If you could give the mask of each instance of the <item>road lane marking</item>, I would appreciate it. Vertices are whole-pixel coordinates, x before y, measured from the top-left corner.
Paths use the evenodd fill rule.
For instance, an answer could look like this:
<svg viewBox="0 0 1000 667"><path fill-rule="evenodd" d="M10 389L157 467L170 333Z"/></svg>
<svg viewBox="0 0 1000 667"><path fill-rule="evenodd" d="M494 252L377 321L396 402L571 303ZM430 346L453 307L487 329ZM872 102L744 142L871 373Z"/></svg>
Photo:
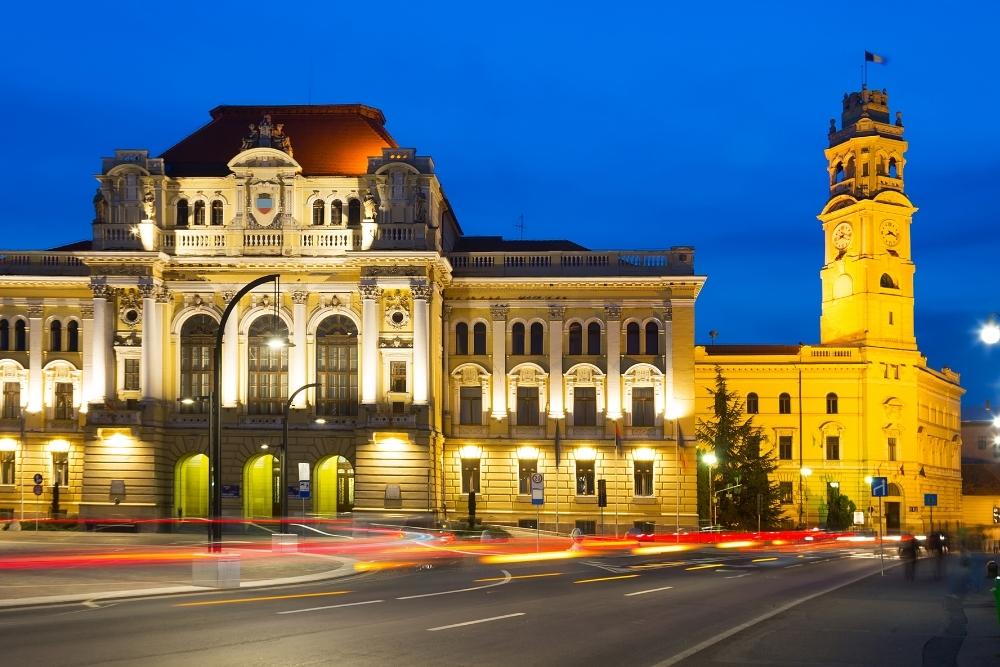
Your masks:
<svg viewBox="0 0 1000 667"><path fill-rule="evenodd" d="M512 575L507 570L501 570L505 576L503 580L481 586L423 594L405 596L394 598L397 600L405 600L436 596L480 590L506 584L512 579Z"/></svg>
<svg viewBox="0 0 1000 667"><path fill-rule="evenodd" d="M683 565L688 564L689 561L669 561L667 562L653 563L641 564L630 566L630 569L652 569L672 567L682 566Z"/></svg>
<svg viewBox="0 0 1000 667"><path fill-rule="evenodd" d="M426 629L429 631L437 631L490 622L493 621L516 617L525 615L524 611L510 614L481 619L459 623L436 627Z"/></svg>
<svg viewBox="0 0 1000 667"><path fill-rule="evenodd" d="M713 568L724 567L724 564L720 563L709 563L685 568L685 571L691 571L709 568Z"/></svg>
<svg viewBox="0 0 1000 667"><path fill-rule="evenodd" d="M765 562L773 561L778 560L778 557L764 557L762 558L758 558L754 559L751 561L752 563Z"/></svg>
<svg viewBox="0 0 1000 667"><path fill-rule="evenodd" d="M637 574L627 574L625 575L620 575L616 576L585 579L577 580L572 583L579 584L599 582L633 578L641 576Z"/></svg>
<svg viewBox="0 0 1000 667"><path fill-rule="evenodd" d="M802 563L799 563L795 564L784 566L784 569L788 569L793 568L800 567L804 564Z"/></svg>
<svg viewBox="0 0 1000 667"><path fill-rule="evenodd" d="M623 594L627 597L640 595L668 590L673 589L672 585L658 588L639 591Z"/></svg>
<svg viewBox="0 0 1000 667"><path fill-rule="evenodd" d="M333 609L346 607L371 604L384 602L384 600L371 600L367 601L363 601L333 605L309 608L276 612L279 615L292 614Z"/></svg>
<svg viewBox="0 0 1000 667"><path fill-rule="evenodd" d="M177 604L173 606L180 607L206 606L278 600L341 595L349 593L352 591L335 591L333 592L309 593L243 598L194 602Z"/></svg>
<svg viewBox="0 0 1000 667"><path fill-rule="evenodd" d="M525 575L515 575L510 577L510 579L525 579L557 576L561 576L564 574L558 572L554 573L544 573ZM504 579L504 577L493 577L473 580L477 583L481 582L500 581Z"/></svg>

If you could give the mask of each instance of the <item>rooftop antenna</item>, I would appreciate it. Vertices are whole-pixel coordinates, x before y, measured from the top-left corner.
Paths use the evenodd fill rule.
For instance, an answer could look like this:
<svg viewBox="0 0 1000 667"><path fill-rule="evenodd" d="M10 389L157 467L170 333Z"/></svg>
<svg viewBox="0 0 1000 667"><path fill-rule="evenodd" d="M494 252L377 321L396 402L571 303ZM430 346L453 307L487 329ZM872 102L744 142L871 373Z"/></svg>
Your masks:
<svg viewBox="0 0 1000 667"><path fill-rule="evenodd" d="M524 217L523 213L518 216L518 222L516 222L514 226L519 232L519 236L520 240L523 240L524 232Z"/></svg>

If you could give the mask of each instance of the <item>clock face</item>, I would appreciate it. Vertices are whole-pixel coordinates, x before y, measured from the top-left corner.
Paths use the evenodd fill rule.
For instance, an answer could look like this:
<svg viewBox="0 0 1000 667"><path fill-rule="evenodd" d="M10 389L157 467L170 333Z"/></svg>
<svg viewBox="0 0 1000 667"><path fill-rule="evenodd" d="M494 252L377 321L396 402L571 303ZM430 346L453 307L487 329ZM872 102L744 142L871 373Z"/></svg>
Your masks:
<svg viewBox="0 0 1000 667"><path fill-rule="evenodd" d="M895 246L899 241L899 229L895 222L887 220L880 225L880 231L882 238L884 244L889 247Z"/></svg>
<svg viewBox="0 0 1000 667"><path fill-rule="evenodd" d="M852 226L846 222L840 222L834 229L832 235L832 242L835 247L840 250L846 249L851 243L853 232Z"/></svg>

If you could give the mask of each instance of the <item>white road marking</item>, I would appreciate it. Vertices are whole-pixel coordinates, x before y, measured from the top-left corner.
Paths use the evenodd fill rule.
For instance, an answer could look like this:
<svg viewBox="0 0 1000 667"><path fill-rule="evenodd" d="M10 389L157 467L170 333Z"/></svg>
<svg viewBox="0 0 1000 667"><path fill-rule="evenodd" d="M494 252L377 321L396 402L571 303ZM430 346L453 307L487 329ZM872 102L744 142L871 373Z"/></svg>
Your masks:
<svg viewBox="0 0 1000 667"><path fill-rule="evenodd" d="M368 601L364 601L325 606L278 612L276 613L279 615L292 614L333 609L337 608L371 604L384 602L384 600L370 600Z"/></svg>
<svg viewBox="0 0 1000 667"><path fill-rule="evenodd" d="M802 563L798 563L796 564L784 566L784 569L794 568L796 567L800 567L804 564Z"/></svg>
<svg viewBox="0 0 1000 667"><path fill-rule="evenodd" d="M641 595L649 593L659 592L661 591L673 589L672 585L658 588L639 591L634 592L625 594L626 597Z"/></svg>
<svg viewBox="0 0 1000 667"><path fill-rule="evenodd" d="M442 626L426 629L429 631L437 631L472 625L526 615L522 612L510 614L465 622Z"/></svg>
<svg viewBox="0 0 1000 667"><path fill-rule="evenodd" d="M398 600L405 600L437 596L485 589L506 584L510 582L512 577L509 572L505 570L501 570L505 578L501 581L477 587L473 587L432 593L405 596L394 598Z"/></svg>
<svg viewBox="0 0 1000 667"><path fill-rule="evenodd" d="M735 575L724 577L724 578L728 579L739 578L747 576L750 576L751 573L743 573Z"/></svg>

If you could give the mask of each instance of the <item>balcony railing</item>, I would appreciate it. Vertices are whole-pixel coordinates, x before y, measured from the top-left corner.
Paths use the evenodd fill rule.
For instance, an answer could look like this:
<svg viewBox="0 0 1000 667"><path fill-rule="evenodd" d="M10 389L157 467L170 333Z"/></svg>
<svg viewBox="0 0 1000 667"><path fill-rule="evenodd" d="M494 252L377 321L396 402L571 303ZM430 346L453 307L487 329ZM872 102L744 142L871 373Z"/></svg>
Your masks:
<svg viewBox="0 0 1000 667"><path fill-rule="evenodd" d="M693 248L673 248L665 251L561 251L522 253L500 252L480 252L453 253L449 256L455 276L634 276L693 275Z"/></svg>
<svg viewBox="0 0 1000 667"><path fill-rule="evenodd" d="M13 251L0 254L0 275L88 275L90 270L72 253L57 253L38 251Z"/></svg>

